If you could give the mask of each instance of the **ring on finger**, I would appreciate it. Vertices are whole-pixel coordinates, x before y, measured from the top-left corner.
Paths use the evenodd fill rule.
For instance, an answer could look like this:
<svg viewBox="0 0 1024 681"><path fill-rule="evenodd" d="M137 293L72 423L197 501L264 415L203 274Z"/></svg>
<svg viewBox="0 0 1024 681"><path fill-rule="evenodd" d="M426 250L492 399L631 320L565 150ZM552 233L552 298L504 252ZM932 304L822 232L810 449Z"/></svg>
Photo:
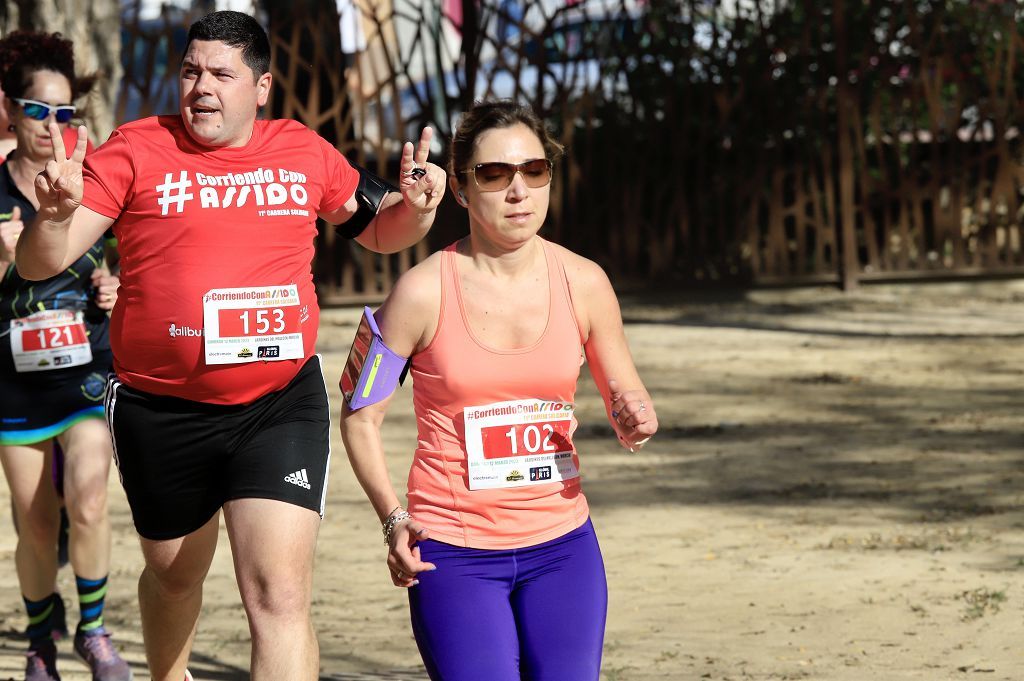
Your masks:
<svg viewBox="0 0 1024 681"><path fill-rule="evenodd" d="M421 167L414 167L413 169L406 171L402 171L401 174L404 177L412 177L418 180L426 174L426 170Z"/></svg>
<svg viewBox="0 0 1024 681"><path fill-rule="evenodd" d="M640 401L639 411L644 411L646 408L644 401Z"/></svg>

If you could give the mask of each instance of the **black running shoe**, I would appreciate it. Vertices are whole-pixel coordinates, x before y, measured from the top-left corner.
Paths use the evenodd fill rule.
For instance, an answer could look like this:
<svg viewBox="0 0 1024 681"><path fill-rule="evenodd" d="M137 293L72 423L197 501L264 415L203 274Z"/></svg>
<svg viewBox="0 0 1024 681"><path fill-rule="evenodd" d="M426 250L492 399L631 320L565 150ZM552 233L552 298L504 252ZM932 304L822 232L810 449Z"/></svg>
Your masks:
<svg viewBox="0 0 1024 681"><path fill-rule="evenodd" d="M25 681L61 681L56 669L56 646L52 640L45 640L35 645L31 646L27 653Z"/></svg>

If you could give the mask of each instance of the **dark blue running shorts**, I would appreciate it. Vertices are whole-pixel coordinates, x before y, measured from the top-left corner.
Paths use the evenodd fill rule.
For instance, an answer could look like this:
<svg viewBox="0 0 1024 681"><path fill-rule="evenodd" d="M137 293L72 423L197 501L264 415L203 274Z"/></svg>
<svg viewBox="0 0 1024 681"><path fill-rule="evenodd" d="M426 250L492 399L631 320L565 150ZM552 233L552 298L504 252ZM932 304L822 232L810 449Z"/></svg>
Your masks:
<svg viewBox="0 0 1024 681"><path fill-rule="evenodd" d="M103 398L112 361L111 350L93 348L92 362L79 366L44 371L20 373L15 372L8 339L0 335L0 345L7 345L0 352L0 445L26 445L46 441L59 435L82 420L92 418L103 419Z"/></svg>

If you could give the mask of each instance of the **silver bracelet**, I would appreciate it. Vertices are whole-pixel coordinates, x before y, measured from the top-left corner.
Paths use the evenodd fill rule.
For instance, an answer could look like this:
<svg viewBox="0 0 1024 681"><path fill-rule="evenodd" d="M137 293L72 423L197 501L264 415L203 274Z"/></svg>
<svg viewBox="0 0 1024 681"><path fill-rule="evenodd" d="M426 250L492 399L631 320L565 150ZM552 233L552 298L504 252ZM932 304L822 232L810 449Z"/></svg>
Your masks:
<svg viewBox="0 0 1024 681"><path fill-rule="evenodd" d="M387 517L382 526L382 532L384 536L384 543L390 548L391 541L395 526L400 522L411 519L411 515L400 506Z"/></svg>

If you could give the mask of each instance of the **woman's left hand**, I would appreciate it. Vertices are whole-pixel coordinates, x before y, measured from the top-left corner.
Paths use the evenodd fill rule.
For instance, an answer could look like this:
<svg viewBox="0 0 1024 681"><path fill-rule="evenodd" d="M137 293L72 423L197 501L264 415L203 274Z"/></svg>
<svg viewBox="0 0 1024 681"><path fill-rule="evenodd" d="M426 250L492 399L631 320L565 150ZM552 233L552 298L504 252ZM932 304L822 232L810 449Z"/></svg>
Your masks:
<svg viewBox="0 0 1024 681"><path fill-rule="evenodd" d="M419 584L417 576L421 572L435 569L434 564L422 561L418 542L427 539L429 535L428 530L418 523L415 519L411 517L395 524L389 546L389 553L387 561L393 584L396 586L408 588Z"/></svg>
<svg viewBox="0 0 1024 681"><path fill-rule="evenodd" d="M117 293L119 286L119 277L111 274L103 269L97 269L93 271L91 279L95 294L95 302L98 307L103 310L108 311L112 310L117 299Z"/></svg>
<svg viewBox="0 0 1024 681"><path fill-rule="evenodd" d="M652 400L645 390L628 390L621 393L616 380L609 379L609 395L611 416L619 439L623 446L631 452L637 452L658 430L658 421Z"/></svg>
<svg viewBox="0 0 1024 681"><path fill-rule="evenodd" d="M436 209L444 195L447 175L443 169L427 160L433 133L431 127L425 127L415 148L412 142L406 142L403 149L400 167L400 189L406 204L418 213L428 213Z"/></svg>

